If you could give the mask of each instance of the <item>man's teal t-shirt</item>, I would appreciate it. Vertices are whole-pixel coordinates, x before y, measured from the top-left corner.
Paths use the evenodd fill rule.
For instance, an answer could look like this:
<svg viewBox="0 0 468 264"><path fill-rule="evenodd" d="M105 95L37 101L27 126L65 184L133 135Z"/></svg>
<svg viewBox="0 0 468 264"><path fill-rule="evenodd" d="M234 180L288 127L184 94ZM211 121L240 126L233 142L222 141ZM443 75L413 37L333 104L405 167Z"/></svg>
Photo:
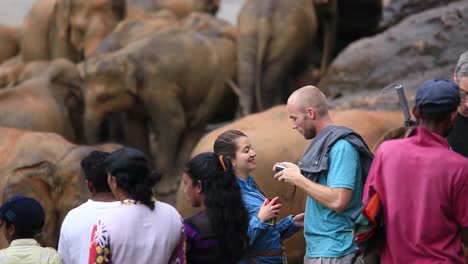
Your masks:
<svg viewBox="0 0 468 264"><path fill-rule="evenodd" d="M362 181L360 160L358 152L350 143L343 139L336 142L332 147L329 154L329 169L321 174L317 183L333 188L345 188L353 190L353 195L347 210L343 213L339 213L323 206L308 196L305 211L304 234L307 246L306 251L307 256L312 257L341 257L353 253L356 248L353 242L353 237L352 232L353 224L349 217L360 208L361 202L363 185Z"/></svg>

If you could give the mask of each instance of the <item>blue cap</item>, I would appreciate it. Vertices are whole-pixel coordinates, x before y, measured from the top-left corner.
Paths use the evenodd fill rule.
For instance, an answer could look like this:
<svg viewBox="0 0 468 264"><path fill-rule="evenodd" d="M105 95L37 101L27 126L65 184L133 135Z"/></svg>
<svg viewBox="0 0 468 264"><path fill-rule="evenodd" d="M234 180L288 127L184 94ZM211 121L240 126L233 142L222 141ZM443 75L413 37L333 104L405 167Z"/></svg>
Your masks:
<svg viewBox="0 0 468 264"><path fill-rule="evenodd" d="M20 195L16 195L4 203L0 208L0 217L2 220L14 225L17 229L26 232L35 234L40 232L45 222L45 215L44 210L40 203L37 200Z"/></svg>
<svg viewBox="0 0 468 264"><path fill-rule="evenodd" d="M429 80L425 82L418 88L415 99L415 106L417 110L421 113L447 113L456 110L460 103L460 99L459 88L455 82L441 79L441 80L433 79L435 80Z"/></svg>

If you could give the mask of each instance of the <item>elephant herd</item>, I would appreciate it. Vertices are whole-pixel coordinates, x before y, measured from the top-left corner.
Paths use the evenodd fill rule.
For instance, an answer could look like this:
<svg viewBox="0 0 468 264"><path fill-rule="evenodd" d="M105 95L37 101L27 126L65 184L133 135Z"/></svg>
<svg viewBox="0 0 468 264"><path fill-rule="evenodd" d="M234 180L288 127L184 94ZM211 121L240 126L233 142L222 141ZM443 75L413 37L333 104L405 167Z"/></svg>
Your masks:
<svg viewBox="0 0 468 264"><path fill-rule="evenodd" d="M87 199L78 161L93 149L114 149L120 146L103 142L116 142L141 149L151 156L153 163L164 176L156 190L159 195L171 194L177 190L179 177L184 164L192 154L211 144L205 138L213 138L213 133L200 140L213 120L229 121L235 114L247 116L232 124L250 135L266 153L259 151L259 162L264 158L266 167L257 170L257 175L269 175L265 170L280 152L292 160L297 160L306 143L298 141L299 135L288 133L284 106L256 115L251 114L282 103L291 91L289 87L298 88L298 80L314 56L306 52L320 34L324 35L324 47L331 48L336 25L336 1L330 0L317 6L316 0L275 0L247 1L239 14L237 27L214 16L220 5L218 0L37 0L18 29L0 26L0 148L2 153L0 191L4 200L17 192L38 198L47 210L47 229L42 238L46 245L55 245L60 224L67 211ZM402 119L394 113L354 112L336 114L339 124L348 124L360 132L371 145L387 131L400 125ZM332 50L323 49L321 65L326 67ZM300 203L284 211L299 211ZM263 184L271 184L266 180L258 180ZM272 188L271 193L278 193L279 189ZM211 132L218 133L229 126ZM183 205L178 205L184 213Z"/></svg>
<svg viewBox="0 0 468 264"><path fill-rule="evenodd" d="M39 131L55 132L74 142L93 144L111 141L139 148L151 155L153 162L162 172L163 180L157 187L158 194L167 194L176 190L181 168L195 145L205 131L205 127L215 119L225 121L233 117L235 112L244 115L281 103L290 91L287 87L292 73L307 63L308 56L303 56L315 38L318 26L314 0L281 1L277 0L247 1L240 14L238 27L214 17L220 0L38 0L26 16L20 29L0 28L1 39L16 45L10 48L1 42L7 57L18 51L17 56L3 62L0 68L0 86L9 88L2 91L2 106L9 109L19 104L28 105L0 120L0 125Z"/></svg>

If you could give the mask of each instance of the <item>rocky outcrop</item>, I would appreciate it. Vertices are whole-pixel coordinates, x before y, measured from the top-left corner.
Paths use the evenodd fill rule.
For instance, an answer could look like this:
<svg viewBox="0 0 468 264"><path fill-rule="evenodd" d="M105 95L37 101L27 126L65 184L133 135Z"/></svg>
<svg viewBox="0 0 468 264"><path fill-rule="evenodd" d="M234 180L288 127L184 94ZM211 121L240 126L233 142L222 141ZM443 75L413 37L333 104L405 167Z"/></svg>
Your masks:
<svg viewBox="0 0 468 264"><path fill-rule="evenodd" d="M459 1L444 7L429 10L409 17L390 29L373 37L362 39L350 45L334 60L328 73L320 84L321 88L329 91L331 96L348 95L345 103L355 106L365 105L367 101L371 101L374 105L379 103L379 100L388 101L384 96L376 98L377 93L384 87L392 83L399 83L405 86L410 98L419 84L428 79L435 78L452 78L454 66L459 55L468 49L468 1ZM351 96L359 97L360 103L352 102ZM387 96L396 97L393 93Z"/></svg>
<svg viewBox="0 0 468 264"><path fill-rule="evenodd" d="M405 18L411 15L422 12L429 9L443 6L447 5L452 2L461 1L459 0L398 0L391 0L389 4L383 8L382 20L380 22L380 32L396 24Z"/></svg>

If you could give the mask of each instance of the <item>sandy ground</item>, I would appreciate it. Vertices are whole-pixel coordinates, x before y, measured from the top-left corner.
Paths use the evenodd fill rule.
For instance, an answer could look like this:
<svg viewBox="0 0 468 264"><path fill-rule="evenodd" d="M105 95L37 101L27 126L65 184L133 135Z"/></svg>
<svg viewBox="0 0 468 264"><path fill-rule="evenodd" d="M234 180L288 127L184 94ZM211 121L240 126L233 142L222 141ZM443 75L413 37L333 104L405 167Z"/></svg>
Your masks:
<svg viewBox="0 0 468 264"><path fill-rule="evenodd" d="M0 0L0 24L10 25L17 26L21 25L22 20L32 5L37 0ZM237 14L241 6L245 0L222 0L220 9L218 13L218 17L225 19L229 21L234 24L236 24Z"/></svg>

